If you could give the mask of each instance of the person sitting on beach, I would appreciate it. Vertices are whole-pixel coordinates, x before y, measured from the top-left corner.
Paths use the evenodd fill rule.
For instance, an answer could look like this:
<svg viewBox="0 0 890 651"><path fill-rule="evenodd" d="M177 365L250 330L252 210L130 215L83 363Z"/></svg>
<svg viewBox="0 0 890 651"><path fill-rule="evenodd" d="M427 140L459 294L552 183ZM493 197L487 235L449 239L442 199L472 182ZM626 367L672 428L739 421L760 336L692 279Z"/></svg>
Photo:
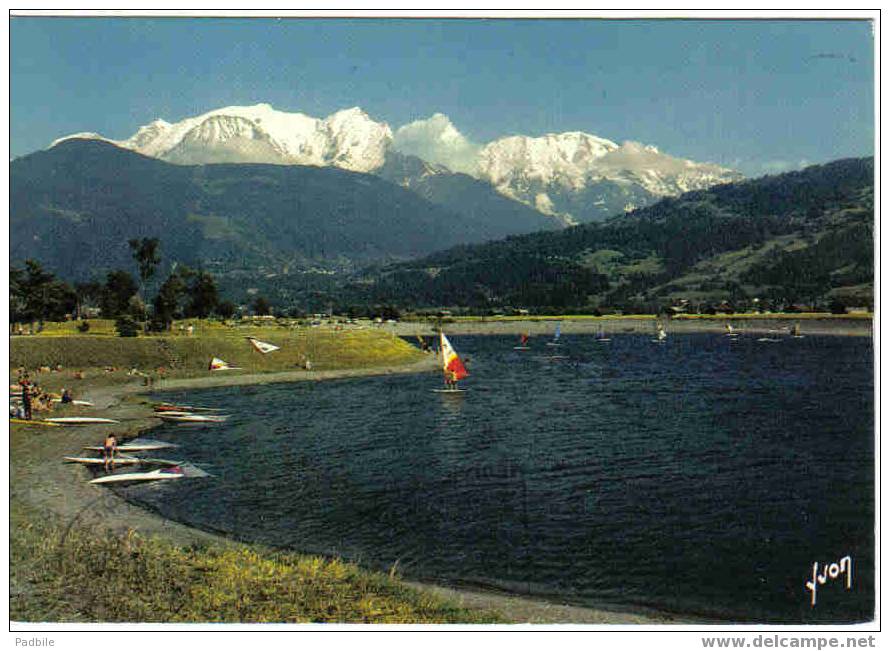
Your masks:
<svg viewBox="0 0 890 651"><path fill-rule="evenodd" d="M61 392L61 404L67 404L73 402L73 399L69 391L64 387Z"/></svg>
<svg viewBox="0 0 890 651"><path fill-rule="evenodd" d="M117 446L116 438L113 434L109 434L106 438L103 445L103 451L104 465L106 472L110 466L112 470L114 467L114 456Z"/></svg>

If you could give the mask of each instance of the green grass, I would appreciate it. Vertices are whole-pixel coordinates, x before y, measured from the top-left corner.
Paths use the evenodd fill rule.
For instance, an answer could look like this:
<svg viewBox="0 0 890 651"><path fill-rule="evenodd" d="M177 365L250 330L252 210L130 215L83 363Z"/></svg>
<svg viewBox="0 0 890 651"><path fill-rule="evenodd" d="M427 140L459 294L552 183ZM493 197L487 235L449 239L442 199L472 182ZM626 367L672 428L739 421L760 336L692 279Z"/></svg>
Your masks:
<svg viewBox="0 0 890 651"><path fill-rule="evenodd" d="M211 357L218 357L233 365L255 373L290 371L300 369L308 356L314 370L370 367L379 365L408 363L423 358L418 349L392 334L378 329L342 330L319 328L264 326L227 327L213 322L196 322L194 334L190 336L175 331L173 335L124 338L115 336L62 334L52 323L46 336L18 337L11 339L10 366L31 369L60 364L66 369L136 368L144 372L156 372L163 367L165 377L187 377L207 374ZM246 336L254 336L261 340L280 346L280 350L264 355L254 350L247 340Z"/></svg>
<svg viewBox="0 0 890 651"><path fill-rule="evenodd" d="M498 613L465 610L447 601L404 585L395 573L372 572L341 560L272 550L256 546L223 543L184 547L157 538L145 538L131 531L122 535L77 528L68 529L16 509L12 517L10 539L11 578L10 619L17 621L146 622L237 622L484 623L501 621Z"/></svg>

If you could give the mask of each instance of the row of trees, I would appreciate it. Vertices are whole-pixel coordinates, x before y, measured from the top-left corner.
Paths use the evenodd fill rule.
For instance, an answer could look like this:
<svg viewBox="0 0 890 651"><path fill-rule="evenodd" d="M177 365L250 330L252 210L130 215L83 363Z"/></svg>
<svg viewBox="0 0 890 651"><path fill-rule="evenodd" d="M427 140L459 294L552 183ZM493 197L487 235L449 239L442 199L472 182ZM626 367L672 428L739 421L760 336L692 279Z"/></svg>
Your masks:
<svg viewBox="0 0 890 651"><path fill-rule="evenodd" d="M104 283L95 281L70 284L58 279L34 260L26 260L23 268L10 267L10 324L36 323L41 330L45 321L58 321L69 317L84 318L88 307L98 307L104 318L117 319L128 332L143 327L157 331L169 330L174 319L191 317L204 318L215 315L228 319L236 313L237 307L230 301L220 300L215 280L207 271L192 269L184 265L175 265L149 304L146 298L146 287L155 274L160 261L160 241L156 238L130 239L129 244L138 268L139 282L126 270L108 271Z"/></svg>

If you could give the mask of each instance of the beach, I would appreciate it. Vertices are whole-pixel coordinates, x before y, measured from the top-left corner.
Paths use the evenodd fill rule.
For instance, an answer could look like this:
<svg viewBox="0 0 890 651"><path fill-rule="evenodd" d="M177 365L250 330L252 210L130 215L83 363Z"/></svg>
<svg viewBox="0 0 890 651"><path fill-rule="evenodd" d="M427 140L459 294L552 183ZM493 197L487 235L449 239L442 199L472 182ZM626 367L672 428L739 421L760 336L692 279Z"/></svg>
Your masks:
<svg viewBox="0 0 890 651"><path fill-rule="evenodd" d="M56 521L96 531L107 530L121 535L133 530L146 537L159 537L174 544L185 546L204 543L231 545L240 544L225 537L186 526L129 503L104 488L88 484L88 471L76 464L61 464L61 456L77 453L83 446L99 444L106 433L115 433L120 440L131 439L158 424L152 413L151 403L142 394L150 391L287 382L308 381L398 373L433 372L437 367L436 357L429 355L417 362L372 368L233 375L216 375L160 381L149 390L140 379L112 384L87 382L79 396L94 403L94 407L80 413L120 420L119 424L90 427L12 427L10 439L11 464L10 497L12 509L18 504L28 513L45 513ZM407 585L470 610L496 611L506 621L516 623L553 624L557 623L658 625L702 621L654 612L620 612L607 609L585 608L491 591L443 586L403 580ZM17 582L13 572L11 595L28 590L28 584Z"/></svg>

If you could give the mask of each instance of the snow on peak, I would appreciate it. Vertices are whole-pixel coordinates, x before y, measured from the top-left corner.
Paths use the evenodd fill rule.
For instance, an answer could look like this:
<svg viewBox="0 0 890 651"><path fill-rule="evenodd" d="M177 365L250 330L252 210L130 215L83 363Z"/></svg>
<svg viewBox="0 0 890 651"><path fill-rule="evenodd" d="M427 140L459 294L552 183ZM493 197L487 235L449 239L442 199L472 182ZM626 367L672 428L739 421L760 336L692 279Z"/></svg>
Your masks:
<svg viewBox="0 0 890 651"><path fill-rule="evenodd" d="M333 166L360 172L372 172L383 168L388 150L415 156L431 165L429 174L448 170L470 174L493 185L501 194L564 220L572 220L572 213L602 204L604 212L629 201L635 203L741 179L738 173L712 164L696 162L667 155L654 146L632 141L617 142L579 130L538 136L512 135L480 145L460 132L446 114L436 113L401 126L394 133L387 123L374 120L358 106L339 110L325 118L278 110L266 102L244 106L231 105L172 123L159 118L139 128L134 135L123 141L110 140L94 133L81 133L56 140L53 145L69 138L98 138L143 154L181 164L248 162Z"/></svg>
<svg viewBox="0 0 890 651"><path fill-rule="evenodd" d="M126 140L110 142L146 155L174 162L206 163L223 162L258 162L257 157L267 156L267 162L324 166L331 165L357 171L367 172L382 166L392 135L388 124L374 121L358 107L338 111L326 119L320 119L296 112L279 111L266 102L247 106L227 106L173 123L158 119L139 128L135 134ZM97 134L78 134L70 137L90 137L108 140Z"/></svg>
<svg viewBox="0 0 890 651"><path fill-rule="evenodd" d="M75 139L85 139L100 140L117 144L95 132L80 132L78 133L72 134L55 139L48 147L51 148L65 141Z"/></svg>
<svg viewBox="0 0 890 651"><path fill-rule="evenodd" d="M618 145L609 140L581 132L568 132L560 134L546 134L540 137L512 136L493 141L481 150L479 166L481 175L497 187L532 180L546 184L556 182L566 187L579 188L583 186L600 158L617 149Z"/></svg>

